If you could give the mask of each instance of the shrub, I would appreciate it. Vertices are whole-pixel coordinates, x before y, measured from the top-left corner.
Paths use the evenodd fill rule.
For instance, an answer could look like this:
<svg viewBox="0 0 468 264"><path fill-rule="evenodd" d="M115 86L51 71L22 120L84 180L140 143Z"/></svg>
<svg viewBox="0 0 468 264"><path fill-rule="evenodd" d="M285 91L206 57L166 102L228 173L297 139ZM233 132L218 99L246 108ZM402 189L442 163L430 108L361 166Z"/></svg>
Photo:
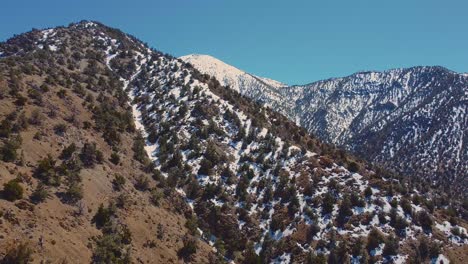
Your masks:
<svg viewBox="0 0 468 264"><path fill-rule="evenodd" d="M254 246L252 242L248 242L246 246L246 247L244 255L244 259L243 263L248 264L254 264L261 263L261 261L260 256L257 255L255 251Z"/></svg>
<svg viewBox="0 0 468 264"><path fill-rule="evenodd" d="M180 250L179 248L178 255L179 257L185 259L183 260L189 261L193 254L195 254L197 250L197 241L195 238L192 237L184 239L183 243L184 245Z"/></svg>
<svg viewBox="0 0 468 264"><path fill-rule="evenodd" d="M65 97L67 93L67 91L63 89L61 89L57 92L57 96L62 99L65 98Z"/></svg>
<svg viewBox="0 0 468 264"><path fill-rule="evenodd" d="M159 206L160 205L160 201L163 196L163 194L159 191L157 189L153 189L151 192L150 196L150 200L155 206Z"/></svg>
<svg viewBox="0 0 468 264"><path fill-rule="evenodd" d="M68 201L72 203L75 203L83 198L83 191L82 184L81 186L78 182L72 181L74 182L69 183L66 190L65 194Z"/></svg>
<svg viewBox="0 0 468 264"><path fill-rule="evenodd" d="M322 207L322 213L325 214L323 215L332 213L334 207L335 199L332 194L326 192L323 198Z"/></svg>
<svg viewBox="0 0 468 264"><path fill-rule="evenodd" d="M37 178L41 180L44 184L50 185L57 186L60 184L60 179L55 166L56 161L53 159L51 155L46 156L48 157L41 159L43 160L39 160L38 165L35 170L33 175Z"/></svg>
<svg viewBox="0 0 468 264"><path fill-rule="evenodd" d="M412 215L412 208L411 203L408 199L404 198L402 198L400 202L400 205L405 213L405 214Z"/></svg>
<svg viewBox="0 0 468 264"><path fill-rule="evenodd" d="M462 233L460 228L458 227L455 227L451 228L451 233L455 236L462 236Z"/></svg>
<svg viewBox="0 0 468 264"><path fill-rule="evenodd" d="M21 95L18 95L16 98L15 104L18 106L24 106L28 100L27 99L27 98Z"/></svg>
<svg viewBox="0 0 468 264"><path fill-rule="evenodd" d="M213 174L213 170L214 166L212 162L205 158L203 159L202 159L200 163L200 167L198 171L198 174L206 175L210 175Z"/></svg>
<svg viewBox="0 0 468 264"><path fill-rule="evenodd" d="M5 162L11 162L15 161L18 157L17 150L20 148L22 141L21 137L19 135L15 137L8 139L1 148L0 151L1 159Z"/></svg>
<svg viewBox="0 0 468 264"><path fill-rule="evenodd" d="M13 127L13 129L16 133L17 132L24 130L28 128L28 122L24 112L22 112L18 117L16 122Z"/></svg>
<svg viewBox="0 0 468 264"><path fill-rule="evenodd" d="M116 127L112 126L107 126L105 128L104 127L103 136L106 142L111 146L117 146L121 141L121 139L120 134Z"/></svg>
<svg viewBox="0 0 468 264"><path fill-rule="evenodd" d="M432 218L425 210L421 211L417 214L417 220L421 226L424 230L430 232L432 231L432 227L434 222Z"/></svg>
<svg viewBox="0 0 468 264"><path fill-rule="evenodd" d="M37 203L35 204L43 202L49 197L49 193L45 185L41 183L40 182L32 194L30 198L32 202Z"/></svg>
<svg viewBox="0 0 468 264"><path fill-rule="evenodd" d="M62 136L67 130L67 126L65 124L61 123L56 125L55 125L53 129L54 129L54 132L58 135Z"/></svg>
<svg viewBox="0 0 468 264"><path fill-rule="evenodd" d="M348 169L349 171L354 173L359 172L360 168L359 164L353 161L354 162L350 162L348 166Z"/></svg>
<svg viewBox="0 0 468 264"><path fill-rule="evenodd" d="M17 245L12 247L6 251L6 254L1 261L1 264L26 264L32 262L32 257L33 251L29 245L25 243L21 243Z"/></svg>
<svg viewBox="0 0 468 264"><path fill-rule="evenodd" d="M359 194L353 192L351 195L350 199L351 201L351 205L354 207L365 207L365 202Z"/></svg>
<svg viewBox="0 0 468 264"><path fill-rule="evenodd" d="M120 174L116 174L115 177L112 182L114 190L121 191L126 181L126 179L121 175Z"/></svg>
<svg viewBox="0 0 468 264"><path fill-rule="evenodd" d="M20 182L16 179L13 179L4 184L3 195L3 196L6 200L13 201L20 199L23 197L23 191L24 193L23 187L18 183Z"/></svg>
<svg viewBox="0 0 468 264"><path fill-rule="evenodd" d="M139 175L141 176L137 177L135 184L135 188L141 191L146 191L148 189L149 185L149 181L147 177L143 175Z"/></svg>
<svg viewBox="0 0 468 264"><path fill-rule="evenodd" d="M435 242L431 242L429 245L428 254L431 259L434 258L436 258L441 252L441 245L439 243Z"/></svg>
<svg viewBox="0 0 468 264"><path fill-rule="evenodd" d="M370 186L367 186L364 192L365 197L368 198L372 196L373 192Z"/></svg>
<svg viewBox="0 0 468 264"><path fill-rule="evenodd" d="M383 250L383 256L387 257L389 256L393 256L398 254L399 244L399 240L394 236L392 235L388 237L385 242L385 246Z"/></svg>
<svg viewBox="0 0 468 264"><path fill-rule="evenodd" d="M404 237L406 234L406 228L408 225L407 221L402 217L398 215L396 209L392 208L390 212L390 225L395 228L395 230L396 234L402 237Z"/></svg>
<svg viewBox="0 0 468 264"><path fill-rule="evenodd" d="M120 162L120 157L118 153L117 152L113 152L110 157L110 160L113 164L118 165Z"/></svg>
<svg viewBox="0 0 468 264"><path fill-rule="evenodd" d="M419 239L418 251L419 255L420 256L422 260L424 260L428 257L429 253L429 243L426 237L425 238L424 236Z"/></svg>
<svg viewBox="0 0 468 264"><path fill-rule="evenodd" d="M31 125L41 125L42 121L44 118L43 114L37 109L34 109L32 112L30 117L28 121Z"/></svg>
<svg viewBox="0 0 468 264"><path fill-rule="evenodd" d="M341 241L337 247L331 249L328 260L328 263L333 264L350 263L350 259L349 255L347 251L347 245L346 241Z"/></svg>
<svg viewBox="0 0 468 264"><path fill-rule="evenodd" d="M198 234L198 230L197 229L198 225L196 216L194 215L193 215L189 218L187 218L187 220L185 224L185 226L188 230L191 235L195 235Z"/></svg>
<svg viewBox="0 0 468 264"><path fill-rule="evenodd" d="M337 220L339 225L342 226L348 221L348 217L352 216L353 215L353 211L351 209L351 202L348 196L344 196L342 201L340 205Z"/></svg>
<svg viewBox="0 0 468 264"><path fill-rule="evenodd" d="M307 240L310 242L313 241L314 236L318 234L318 231L319 233L321 229L320 228L316 222L315 220L314 223L311 224L308 230L307 236Z"/></svg>
<svg viewBox="0 0 468 264"><path fill-rule="evenodd" d="M380 244L384 242L384 238L381 232L375 228L372 228L372 229L368 235L367 240L367 249L369 252L373 250L379 246Z"/></svg>
<svg viewBox="0 0 468 264"><path fill-rule="evenodd" d="M102 236L97 238L95 242L95 246L93 254L93 263L105 264L112 263L117 264L121 264L132 263L130 257L130 252L128 248L126 248L122 234L107 233Z"/></svg>
<svg viewBox="0 0 468 264"><path fill-rule="evenodd" d="M92 126L92 124L88 121L84 121L83 124L83 129L85 129L86 130L91 128Z"/></svg>
<svg viewBox="0 0 468 264"><path fill-rule="evenodd" d="M213 163L213 165L217 165L221 163L226 161L227 158L223 150L214 143L215 142L209 141L207 145L206 151L205 151L204 155L206 159Z"/></svg>
<svg viewBox="0 0 468 264"><path fill-rule="evenodd" d="M12 131L12 127L13 125L11 121L7 118L8 119L4 119L0 124L0 137L4 138L8 138L10 135Z"/></svg>
<svg viewBox="0 0 468 264"><path fill-rule="evenodd" d="M157 229L157 237L160 241L161 240L163 239L165 235L165 231L163 225L160 223L159 222Z"/></svg>
<svg viewBox="0 0 468 264"><path fill-rule="evenodd" d="M148 159L147 154L144 147L145 147L145 141L141 133L138 133L134 140L133 148L132 148L134 152L134 159L144 164L148 162Z"/></svg>
<svg viewBox="0 0 468 264"><path fill-rule="evenodd" d="M327 261L326 257L322 254L320 254L316 255L316 254L312 252L307 256L306 263L309 264L326 264L327 262Z"/></svg>
<svg viewBox="0 0 468 264"><path fill-rule="evenodd" d="M59 157L59 158L63 160L71 158L73 154L77 149L76 145L73 143L72 142L69 146L63 149Z"/></svg>
<svg viewBox="0 0 468 264"><path fill-rule="evenodd" d="M115 203L118 208L126 208L128 204L129 206L130 199L129 195L128 195L124 193L120 193L115 199Z"/></svg>
<svg viewBox="0 0 468 264"><path fill-rule="evenodd" d="M107 224L110 223L111 218L115 215L115 209L113 205L108 206L110 207L104 208L103 204L100 204L98 210L92 219L92 222L95 223L97 228L99 229L103 227Z"/></svg>
<svg viewBox="0 0 468 264"><path fill-rule="evenodd" d="M83 163L86 167L91 167L95 165L96 163L100 163L103 161L103 157L102 153L98 149L97 151L96 143L92 143L86 142L88 143L85 143L82 149L80 154L80 158Z"/></svg>

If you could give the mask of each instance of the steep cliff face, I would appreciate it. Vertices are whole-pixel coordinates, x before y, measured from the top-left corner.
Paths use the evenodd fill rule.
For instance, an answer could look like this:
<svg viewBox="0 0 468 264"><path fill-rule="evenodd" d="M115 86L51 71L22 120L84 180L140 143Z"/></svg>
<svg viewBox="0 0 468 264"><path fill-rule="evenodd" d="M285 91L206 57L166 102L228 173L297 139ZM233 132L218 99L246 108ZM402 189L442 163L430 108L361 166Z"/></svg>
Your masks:
<svg viewBox="0 0 468 264"><path fill-rule="evenodd" d="M56 168L47 161L36 165L39 155L23 144L16 145L15 154L25 150L25 157L32 162L34 173L16 158L3 159L2 166L15 168L33 176L32 181L20 181L29 196L32 187L41 182L50 188L52 198L43 205L53 202L71 210L79 205L62 205L59 198L63 189L83 184L84 199L92 209L74 227L85 227L89 234L69 227L70 236L81 234L69 239L83 248L87 239L96 236L85 256L76 256L99 263L125 261L131 258L145 262L187 261L221 263L227 260L247 263L270 262L311 262L328 260L342 263L370 258L376 261L436 261L446 256L467 259L466 221L458 217L465 212L456 200L450 200L428 188L422 188L402 177L375 170L373 166L322 142L282 115L222 85L214 78L202 73L183 61L147 47L138 40L119 31L94 22L82 22L65 27L27 33L1 44L3 73L7 80L3 100L11 107L15 103L20 111L26 106L38 103L37 94L28 90L41 89L49 106L59 105L65 121L72 119L67 116L76 104L88 118L64 127L48 119L43 122L54 124L44 140L52 143L59 134L64 136L64 146L74 142L80 154L61 154L62 145L52 145L51 158L71 157L82 162L86 168L64 174L64 167L73 165L62 161ZM18 227L39 231L45 225L51 233L58 229L43 221L30 226L28 215L16 222L8 220L9 242L17 232L30 234ZM26 63L13 67L24 75L39 78L37 83L24 78L18 86L15 71L8 73L12 66L22 60ZM11 153L10 141L17 135L25 136L29 130L16 130L1 140L9 148L1 153ZM1 204L16 212L26 213L10 201L0 200ZM45 217L53 214L45 207L37 206L33 209ZM98 174L96 170L123 174L124 179ZM67 186L53 180L57 174L66 177ZM431 248L430 253L421 255L418 246ZM2 128L19 127L23 122L15 121L15 125L2 124ZM131 196L133 203L126 203L120 192ZM96 145L85 145L85 139L99 141ZM15 169L9 175L2 183L15 177ZM41 253L53 259L53 253ZM116 162L115 152L123 161ZM217 250L211 254L209 244ZM165 231L161 238L160 224ZM128 241L129 231L134 239Z"/></svg>

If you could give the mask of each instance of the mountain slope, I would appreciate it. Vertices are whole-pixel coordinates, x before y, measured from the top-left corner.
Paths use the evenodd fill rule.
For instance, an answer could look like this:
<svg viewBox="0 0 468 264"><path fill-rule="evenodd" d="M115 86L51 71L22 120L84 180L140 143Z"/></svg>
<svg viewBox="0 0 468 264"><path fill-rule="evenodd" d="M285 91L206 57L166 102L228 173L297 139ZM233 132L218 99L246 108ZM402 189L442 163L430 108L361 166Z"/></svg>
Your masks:
<svg viewBox="0 0 468 264"><path fill-rule="evenodd" d="M468 127L467 106L467 96L468 78L441 67L415 67L407 69L399 69L382 72L362 72L347 77L323 81L304 86L290 87L282 90L284 98L296 97L296 114L305 128L330 142L347 148L371 161L378 162L403 174L418 176L444 186L457 187L460 194L465 193L467 184L468 156L466 127Z"/></svg>
<svg viewBox="0 0 468 264"><path fill-rule="evenodd" d="M182 263L179 252L192 233L186 226L187 218L185 214L190 209L176 192L167 192L153 180L151 171L147 169L149 160L144 151L136 147L142 143L135 128L131 108L118 76L107 68L104 53L96 44L96 34L85 27L93 25L84 22L70 27L28 32L0 44L0 49L4 57L0 59L0 263L26 263L30 251L33 263L128 263L128 257L134 262L149 263ZM199 241L197 253L192 256L192 262L208 263L212 248L206 243ZM101 27L101 31L111 34L112 30ZM24 262L20 262L15 256L23 256Z"/></svg>
<svg viewBox="0 0 468 264"><path fill-rule="evenodd" d="M284 263L301 262L316 263L327 259L334 264L367 259L371 261L423 262L443 260L446 256L463 261L467 259L466 221L458 217L467 215L459 203L430 189L415 189L417 185L402 177L395 176L321 142L283 116L221 85L216 79L201 73L183 61L149 48L133 37L98 23L82 22L68 27L24 34L0 45L5 69L21 57L50 55L58 60L50 66L74 69L71 87L64 86L57 94L79 93L81 89L72 83L76 79L87 81L85 89L96 90L96 105L82 102L97 118L88 135L104 140L101 147L107 149L105 156L112 150L121 153L121 157L134 156L135 176L127 178L135 185L128 187L138 204L134 211L119 210L118 215L138 214L139 224L129 225L137 229L141 225L154 228L139 231L132 249L138 257L164 262L163 258L150 258L179 247L178 255L187 261L221 263L227 260L243 263ZM153 221L176 224L163 213L147 221L142 215L156 206L143 203L150 198L158 200L162 193L169 197L166 203L183 213L185 222L177 234L188 232L183 238L175 239L172 246L156 241L156 250L150 238L147 243L139 244L155 233ZM130 98L131 112L137 129L142 129L143 138L122 131L120 143L113 127L128 119L127 94ZM67 74L38 65L37 69L44 69L43 77L68 86ZM150 192L139 172L144 175L150 174L154 180L149 183L154 190ZM126 115L108 116L109 109L121 109L127 109ZM19 95L4 93L9 101L24 102ZM205 241L216 248L217 255L207 253ZM109 105L101 105L106 95L117 101ZM99 201L98 191L91 188L85 191ZM108 211L103 207L94 222L106 216ZM99 230L91 226L93 232L105 234L110 231L103 227ZM94 177L93 186L98 186L103 177ZM103 72L112 77L113 83L106 82ZM2 200L2 206L15 207L11 202ZM73 133L80 133L80 127L69 127ZM100 95L100 87L107 87L105 95ZM50 215L48 211L37 208L39 212ZM20 67L21 71L28 72L29 67ZM11 166L11 161L4 161L4 166ZM76 142L81 145L83 138L76 138ZM124 140L133 137L133 144ZM10 83L14 83L10 76L6 74ZM73 105L65 100L64 105ZM63 126L56 129L61 133Z"/></svg>
<svg viewBox="0 0 468 264"><path fill-rule="evenodd" d="M440 184L449 190L462 195L466 193L468 164L467 131L468 124L467 109L467 96L468 79L466 74L459 74L440 67L414 67L414 68L390 70L383 72L360 72L347 77L326 80L304 85L285 87L276 90L273 97L269 90L252 88L261 95L244 94L279 111L325 141L343 147L371 161L379 163L402 174L416 176L428 180L436 185ZM202 72L224 79L225 73L222 69L226 67L215 63L208 71L205 64L193 59L190 62Z"/></svg>

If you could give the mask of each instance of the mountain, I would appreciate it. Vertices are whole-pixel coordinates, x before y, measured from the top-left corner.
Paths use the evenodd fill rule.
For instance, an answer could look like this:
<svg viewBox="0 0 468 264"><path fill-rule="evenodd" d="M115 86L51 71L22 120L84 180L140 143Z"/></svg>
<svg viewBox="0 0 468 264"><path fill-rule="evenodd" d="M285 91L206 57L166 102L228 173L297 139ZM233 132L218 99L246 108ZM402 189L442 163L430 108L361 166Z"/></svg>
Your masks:
<svg viewBox="0 0 468 264"><path fill-rule="evenodd" d="M270 79L256 76L236 68L208 55L194 54L183 56L179 58L188 63L190 63L202 72L215 77L223 86L228 86L238 92L243 93L248 93L249 90L256 86L262 85L262 86L276 89L287 86L286 84Z"/></svg>
<svg viewBox="0 0 468 264"><path fill-rule="evenodd" d="M284 97L289 98L296 96L296 109L301 125L325 140L346 148L374 162L380 163L406 175L412 175L431 180L437 185L456 187L461 194L466 193L468 164L468 135L466 129L468 125L467 105L468 99L468 77L441 67L415 67L406 69L398 69L381 72L364 72L345 77L284 89Z"/></svg>
<svg viewBox="0 0 468 264"><path fill-rule="evenodd" d="M274 102L282 100L277 90L283 87L287 87L287 85L277 81L253 75L227 64L220 60L208 55L192 54L180 57L181 60L194 66L198 70L203 73L215 77L223 86L227 86L243 95L247 96L265 104L272 103L271 107L274 108Z"/></svg>
<svg viewBox="0 0 468 264"><path fill-rule="evenodd" d="M93 23L83 22L66 27L38 30L19 35L0 44L0 167L0 263L130 263L180 263L183 249L190 244L193 228L187 215L192 210L177 192L169 192L156 182L149 166L151 162L144 149L144 141L137 131L127 95L123 90L124 84L115 73L107 67L105 54L106 46L99 46L98 38L102 36L118 36L122 51L127 46L134 45L131 38L116 31ZM200 240L197 244L197 252L191 256L193 263L208 263L213 249L206 243Z"/></svg>
<svg viewBox="0 0 468 264"><path fill-rule="evenodd" d="M150 48L134 37L96 22L83 21L69 26L28 32L0 44L1 94L1 173L0 184L4 184L0 201L2 232L0 251L4 263L14 263L31 253L35 260L44 259L54 262L69 257L69 261L101 263L155 262L242 263L308 263L393 262L466 261L468 257L466 210L460 201L436 190L378 168L318 139L284 116L222 85L216 78L203 74L186 62ZM23 238L25 244L18 243L17 238Z"/></svg>
<svg viewBox="0 0 468 264"><path fill-rule="evenodd" d="M252 88L258 92L253 96L247 92L243 94L254 99L261 98L260 102L270 105L325 141L347 149L368 160L382 165L399 173L425 179L435 185L441 185L451 192L463 195L467 192L468 151L466 127L468 127L467 105L467 96L468 79L466 74L460 74L441 67L415 67L406 69L396 69L383 72L360 72L347 77L330 79L309 84L292 86L272 90ZM225 71L211 68L208 72L205 67L194 58L190 62L201 71L221 79Z"/></svg>

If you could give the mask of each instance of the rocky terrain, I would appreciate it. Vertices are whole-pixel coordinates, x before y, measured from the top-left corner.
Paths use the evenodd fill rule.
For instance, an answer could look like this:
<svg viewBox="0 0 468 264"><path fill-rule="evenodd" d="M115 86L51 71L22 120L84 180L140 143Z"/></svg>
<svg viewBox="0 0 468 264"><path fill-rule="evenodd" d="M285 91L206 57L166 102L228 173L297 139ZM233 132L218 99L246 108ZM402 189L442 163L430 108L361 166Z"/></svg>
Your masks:
<svg viewBox="0 0 468 264"><path fill-rule="evenodd" d="M321 141L282 115L220 84L216 78L203 74L183 61L150 48L132 36L95 22L85 21L68 26L28 32L0 44L1 94L2 105L0 182L2 186L0 255L4 263L21 258L56 261L106 263L154 263L183 262L218 263L233 261L237 263L415 263L444 262L462 263L468 259L466 209L462 203L427 186L421 188L417 182L381 169Z"/></svg>

